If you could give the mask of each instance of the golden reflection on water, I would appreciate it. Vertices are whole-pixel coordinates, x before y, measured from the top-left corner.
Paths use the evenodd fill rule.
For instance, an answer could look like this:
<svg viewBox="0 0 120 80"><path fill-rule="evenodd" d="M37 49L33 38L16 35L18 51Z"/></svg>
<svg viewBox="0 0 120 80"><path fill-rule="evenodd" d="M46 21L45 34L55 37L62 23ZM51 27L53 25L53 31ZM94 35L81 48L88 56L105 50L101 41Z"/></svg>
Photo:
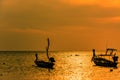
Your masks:
<svg viewBox="0 0 120 80"><path fill-rule="evenodd" d="M77 51L79 52L75 51L76 52L52 52L51 51L50 56L53 56L56 60L55 66L54 67L55 69L49 71L48 69L42 68L37 67L34 63L35 58L34 53L18 53L4 54L0 54L0 80L108 80L106 79L113 80L119 80L120 78L120 68L119 70L120 65L118 63L118 67L117 69L113 69L113 71L110 71L111 68L110 68L95 66L94 63L91 62L92 52L86 51L81 51L83 52ZM46 54L44 53L39 53L39 58L43 60L47 60ZM3 64L4 63L6 64Z"/></svg>

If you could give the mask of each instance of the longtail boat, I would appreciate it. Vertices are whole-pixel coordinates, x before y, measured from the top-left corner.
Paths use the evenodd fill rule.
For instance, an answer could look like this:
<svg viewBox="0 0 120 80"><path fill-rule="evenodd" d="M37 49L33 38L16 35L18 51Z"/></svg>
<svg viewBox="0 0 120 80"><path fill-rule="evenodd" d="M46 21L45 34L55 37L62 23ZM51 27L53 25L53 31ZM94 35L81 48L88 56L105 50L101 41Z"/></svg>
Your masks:
<svg viewBox="0 0 120 80"><path fill-rule="evenodd" d="M103 54L96 55L95 50L96 49L93 49L93 53L92 60L97 66L112 67L117 67L118 61L118 56L116 54L117 49L109 48L108 49L107 47L106 52L107 53Z"/></svg>
<svg viewBox="0 0 120 80"><path fill-rule="evenodd" d="M50 42L49 43L49 38L46 40L48 41L48 45L46 49L46 53L48 60L48 61L39 60L38 58L38 54L36 52L35 56L36 58L34 62L38 67L45 68L49 68L53 69L53 67L55 64L54 63L55 61L53 57L49 57L48 53Z"/></svg>

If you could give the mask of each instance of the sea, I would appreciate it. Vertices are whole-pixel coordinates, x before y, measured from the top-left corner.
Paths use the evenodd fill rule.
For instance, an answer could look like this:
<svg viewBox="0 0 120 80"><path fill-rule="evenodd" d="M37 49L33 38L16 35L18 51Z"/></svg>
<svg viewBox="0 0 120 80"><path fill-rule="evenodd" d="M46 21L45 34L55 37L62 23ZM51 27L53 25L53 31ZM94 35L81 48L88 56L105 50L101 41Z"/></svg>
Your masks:
<svg viewBox="0 0 120 80"><path fill-rule="evenodd" d="M103 67L97 66L91 61L92 55L92 51L50 51L49 54L50 57L54 57L56 62L55 61L54 69L42 68L38 67L34 62L35 58L35 55L37 52L40 60L48 61L45 51L0 51L0 80L120 80L120 64L117 65L117 68L107 67ZM120 52L117 52L117 53L120 58ZM97 52L99 53L103 52L101 51L102 52ZM119 60L120 62L120 59Z"/></svg>

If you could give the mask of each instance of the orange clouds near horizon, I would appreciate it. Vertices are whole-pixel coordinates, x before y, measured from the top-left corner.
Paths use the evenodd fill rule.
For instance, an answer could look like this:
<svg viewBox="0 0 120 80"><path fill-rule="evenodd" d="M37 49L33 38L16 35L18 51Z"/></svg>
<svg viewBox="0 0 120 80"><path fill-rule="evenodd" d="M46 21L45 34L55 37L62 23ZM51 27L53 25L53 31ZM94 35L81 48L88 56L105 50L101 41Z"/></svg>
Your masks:
<svg viewBox="0 0 120 80"><path fill-rule="evenodd" d="M106 7L112 7L110 8L114 7L112 8L116 7L120 8L120 4L119 6L120 2L119 0L62 0L61 2L75 6L86 5L94 5L102 7L106 8L104 7L108 8Z"/></svg>
<svg viewBox="0 0 120 80"><path fill-rule="evenodd" d="M120 5L119 6L120 2L119 0L41 0L43 1L37 0L2 0L0 4L0 16L1 14L0 21L0 39L1 37L0 46L0 50L18 50L27 49L31 50L40 49L45 49L45 44L47 36L48 37L50 37L52 46L51 45L51 50L91 50L91 48L93 48L104 49L105 47L106 39L109 43L109 47L111 47L120 48L120 41L119 43L120 38L118 37L120 34L120 9L119 11Z"/></svg>
<svg viewBox="0 0 120 80"><path fill-rule="evenodd" d="M115 16L117 17L111 17L99 18L93 19L95 22L100 23L120 23L120 16Z"/></svg>

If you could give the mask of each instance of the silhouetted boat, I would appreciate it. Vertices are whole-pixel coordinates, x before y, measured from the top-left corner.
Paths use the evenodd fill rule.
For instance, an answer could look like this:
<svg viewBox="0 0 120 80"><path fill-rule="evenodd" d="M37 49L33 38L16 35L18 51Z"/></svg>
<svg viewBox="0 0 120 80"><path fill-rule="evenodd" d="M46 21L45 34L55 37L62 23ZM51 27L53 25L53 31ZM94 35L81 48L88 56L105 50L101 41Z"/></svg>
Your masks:
<svg viewBox="0 0 120 80"><path fill-rule="evenodd" d="M118 61L118 56L116 54L117 49L109 48L107 50L106 48L106 53L105 54L101 54L97 55L95 53L95 49L93 49L93 55L92 60L95 64L99 66L112 67L117 67Z"/></svg>
<svg viewBox="0 0 120 80"><path fill-rule="evenodd" d="M48 45L46 49L47 56L49 61L47 62L40 60L38 60L38 54L36 52L35 57L36 57L35 61L34 61L37 66L40 67L45 68L49 68L53 69L54 63L55 61L53 57L50 57L50 59L48 54L49 44L50 46L49 38L47 39L48 41Z"/></svg>
<svg viewBox="0 0 120 80"><path fill-rule="evenodd" d="M36 55L36 60L34 61L35 63L38 67L47 68L51 68L52 69L54 65L55 60L53 60L55 59L51 57L48 62L42 61L43 60L38 60L38 54L36 52L35 57Z"/></svg>

